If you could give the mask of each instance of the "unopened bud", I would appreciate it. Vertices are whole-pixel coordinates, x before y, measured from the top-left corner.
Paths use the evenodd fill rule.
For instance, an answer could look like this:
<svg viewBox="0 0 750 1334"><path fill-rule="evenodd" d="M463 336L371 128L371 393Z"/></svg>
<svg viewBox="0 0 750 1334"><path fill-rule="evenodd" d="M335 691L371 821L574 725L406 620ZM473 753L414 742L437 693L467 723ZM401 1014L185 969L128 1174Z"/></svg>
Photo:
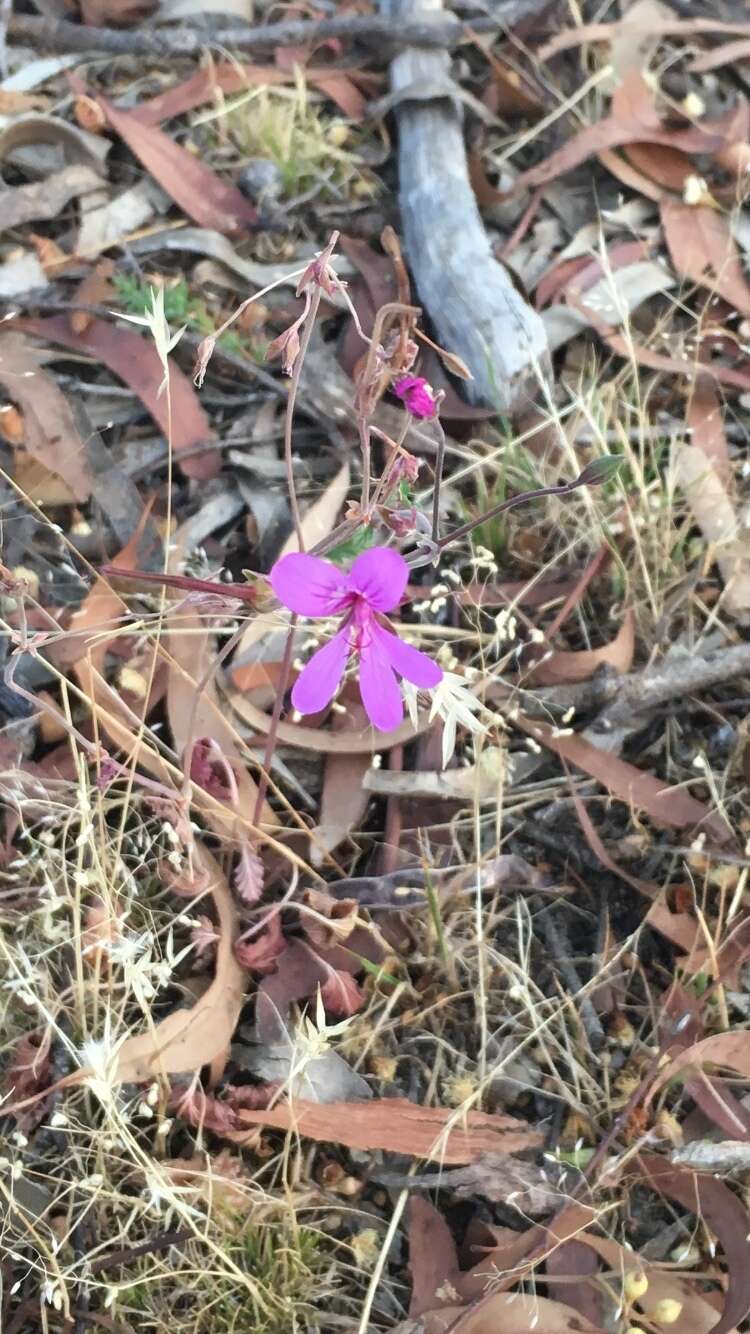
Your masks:
<svg viewBox="0 0 750 1334"><path fill-rule="evenodd" d="M682 1311L682 1303L673 1298L666 1298L659 1301L653 1309L651 1313L651 1318L655 1323L664 1325L673 1324L679 1319Z"/></svg>
<svg viewBox="0 0 750 1334"><path fill-rule="evenodd" d="M645 1273L635 1270L631 1270L625 1274L623 1281L623 1292L624 1296L629 1303L637 1300L645 1294L649 1286L649 1280Z"/></svg>

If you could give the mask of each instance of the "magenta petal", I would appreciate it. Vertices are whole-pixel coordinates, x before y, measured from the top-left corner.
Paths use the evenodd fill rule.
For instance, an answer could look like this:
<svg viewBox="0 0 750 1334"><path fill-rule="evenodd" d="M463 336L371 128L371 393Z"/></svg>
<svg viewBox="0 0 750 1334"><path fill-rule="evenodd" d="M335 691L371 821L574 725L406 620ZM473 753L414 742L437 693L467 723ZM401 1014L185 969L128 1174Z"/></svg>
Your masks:
<svg viewBox="0 0 750 1334"><path fill-rule="evenodd" d="M291 553L278 560L270 571L269 579L274 592L281 602L292 611L305 616L318 616L337 615L351 603L348 576L331 563L304 553Z"/></svg>
<svg viewBox="0 0 750 1334"><path fill-rule="evenodd" d="M377 639L373 637L360 653L360 693L365 710L373 725L382 731L387 732L397 727L403 719L403 702L400 689L387 657L381 648Z"/></svg>
<svg viewBox="0 0 750 1334"><path fill-rule="evenodd" d="M383 547L374 547L364 552L354 561L349 576L349 585L352 590L359 593L377 611L386 612L394 609L401 599L408 581L408 567L403 557L394 549Z"/></svg>
<svg viewBox="0 0 750 1334"><path fill-rule="evenodd" d="M349 654L348 629L344 628L331 641L315 653L302 671L293 688L291 697L294 708L302 714L316 713L325 708L334 696L343 675Z"/></svg>
<svg viewBox="0 0 750 1334"><path fill-rule="evenodd" d="M395 634L374 623L371 630L392 668L407 680L418 687L431 688L438 685L443 675L442 670L434 660L406 643Z"/></svg>

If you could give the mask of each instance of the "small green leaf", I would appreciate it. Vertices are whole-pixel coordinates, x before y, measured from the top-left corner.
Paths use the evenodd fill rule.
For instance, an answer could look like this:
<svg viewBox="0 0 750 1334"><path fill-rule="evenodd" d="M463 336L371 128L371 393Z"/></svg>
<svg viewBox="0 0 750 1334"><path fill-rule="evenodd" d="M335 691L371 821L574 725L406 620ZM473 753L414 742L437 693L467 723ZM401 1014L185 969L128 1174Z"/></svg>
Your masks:
<svg viewBox="0 0 750 1334"><path fill-rule="evenodd" d="M603 455L588 463L577 479L577 485L597 486L605 484L616 476L625 462L624 456Z"/></svg>
<svg viewBox="0 0 750 1334"><path fill-rule="evenodd" d="M363 526L343 542L339 544L327 553L327 559L337 564L342 564L355 558L364 551L375 545L378 537L370 526Z"/></svg>
<svg viewBox="0 0 750 1334"><path fill-rule="evenodd" d="M398 980L381 966L352 950L347 951L352 954L360 963L364 971L369 973L378 979L386 981L394 986L398 986Z"/></svg>

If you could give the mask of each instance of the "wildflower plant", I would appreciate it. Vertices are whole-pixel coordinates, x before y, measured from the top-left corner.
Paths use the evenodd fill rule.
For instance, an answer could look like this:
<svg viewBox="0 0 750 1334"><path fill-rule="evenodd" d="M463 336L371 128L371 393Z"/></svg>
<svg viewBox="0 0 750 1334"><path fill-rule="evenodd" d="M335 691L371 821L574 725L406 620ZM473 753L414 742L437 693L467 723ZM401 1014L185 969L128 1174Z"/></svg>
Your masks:
<svg viewBox="0 0 750 1334"><path fill-rule="evenodd" d="M351 655L358 654L360 690L365 710L373 725L383 731L393 730L403 719L403 701L395 674L420 687L429 689L438 685L443 675L437 663L399 638L389 627L384 615L399 605L410 573L404 557L389 547L375 547L360 554L347 575L331 563L303 553L290 553L275 564L269 578L276 595L292 611L310 617L343 615L343 622L334 637L314 654L298 678L292 693L292 703L301 714L318 712L330 702L339 685Z"/></svg>

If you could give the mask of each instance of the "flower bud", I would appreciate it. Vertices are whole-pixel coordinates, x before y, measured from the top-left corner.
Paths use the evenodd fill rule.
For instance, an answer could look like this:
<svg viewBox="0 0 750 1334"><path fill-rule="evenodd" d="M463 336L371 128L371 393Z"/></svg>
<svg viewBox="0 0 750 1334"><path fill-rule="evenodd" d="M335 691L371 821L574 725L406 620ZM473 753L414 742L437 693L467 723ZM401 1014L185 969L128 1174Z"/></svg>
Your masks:
<svg viewBox="0 0 750 1334"><path fill-rule="evenodd" d="M649 1286L649 1280L645 1273L635 1270L630 1270L625 1275L623 1281L623 1293L625 1298L628 1302L632 1302L636 1301L645 1294Z"/></svg>
<svg viewBox="0 0 750 1334"><path fill-rule="evenodd" d="M682 1303L672 1298L666 1298L659 1301L653 1309L651 1313L651 1319L658 1324L674 1324L680 1317L682 1310Z"/></svg>

